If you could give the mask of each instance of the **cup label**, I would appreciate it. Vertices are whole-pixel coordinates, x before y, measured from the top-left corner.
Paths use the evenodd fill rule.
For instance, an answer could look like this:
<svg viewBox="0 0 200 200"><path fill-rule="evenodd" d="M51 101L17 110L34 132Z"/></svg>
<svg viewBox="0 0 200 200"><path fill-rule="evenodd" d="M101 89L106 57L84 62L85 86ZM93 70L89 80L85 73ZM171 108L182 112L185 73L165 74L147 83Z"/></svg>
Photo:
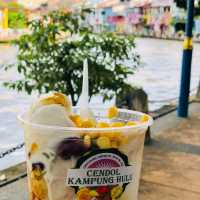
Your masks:
<svg viewBox="0 0 200 200"><path fill-rule="evenodd" d="M134 182L135 165L129 166L127 156L115 149L110 149L108 150L98 150L91 152L85 156L81 157L77 162L75 169L69 169L67 174L66 185L73 187L85 187L106 186L110 186L123 185L125 188L128 183Z"/></svg>
<svg viewBox="0 0 200 200"><path fill-rule="evenodd" d="M67 186L86 186L84 187L92 186L96 186L115 185L129 183L133 182L134 180L133 175L135 170L134 166L128 166L130 167L105 168L97 169L99 168L91 169L70 169L68 172L67 180L66 182Z"/></svg>

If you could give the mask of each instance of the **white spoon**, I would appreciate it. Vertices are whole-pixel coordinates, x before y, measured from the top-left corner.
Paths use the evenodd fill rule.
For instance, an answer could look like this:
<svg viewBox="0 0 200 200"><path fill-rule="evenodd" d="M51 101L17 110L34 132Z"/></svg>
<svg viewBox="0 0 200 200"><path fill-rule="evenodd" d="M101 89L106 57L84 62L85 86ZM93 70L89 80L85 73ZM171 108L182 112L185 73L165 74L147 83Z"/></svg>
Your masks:
<svg viewBox="0 0 200 200"><path fill-rule="evenodd" d="M80 114L81 118L86 119L90 119L95 120L94 116L90 108L89 107L89 86L88 69L88 63L87 59L84 60L83 69L83 78L82 89L82 93L79 100L78 104L80 108Z"/></svg>

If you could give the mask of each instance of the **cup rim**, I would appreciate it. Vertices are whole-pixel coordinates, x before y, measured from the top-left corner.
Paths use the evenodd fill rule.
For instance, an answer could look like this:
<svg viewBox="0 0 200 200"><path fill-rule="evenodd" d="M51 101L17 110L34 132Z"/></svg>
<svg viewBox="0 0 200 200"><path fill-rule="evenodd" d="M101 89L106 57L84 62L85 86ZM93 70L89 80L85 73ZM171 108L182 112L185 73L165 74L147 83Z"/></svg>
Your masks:
<svg viewBox="0 0 200 200"><path fill-rule="evenodd" d="M46 125L34 123L30 122L27 118L26 120L25 117L27 114L27 112L25 112L21 114L18 115L17 118L23 125L28 125L35 128L42 129L48 129L60 131L66 131L91 132L98 132L117 131L122 131L132 129L144 129L153 125L153 118L149 115L148 114L137 111L130 110L126 109L122 109L118 108L119 112L123 112L129 114L137 115L138 116L147 115L149 118L149 120L145 122L134 125L119 127L98 128L88 128L70 127L61 126L51 125ZM96 107L92 107L92 109L106 109L104 108ZM76 108L78 107L74 107L72 108Z"/></svg>

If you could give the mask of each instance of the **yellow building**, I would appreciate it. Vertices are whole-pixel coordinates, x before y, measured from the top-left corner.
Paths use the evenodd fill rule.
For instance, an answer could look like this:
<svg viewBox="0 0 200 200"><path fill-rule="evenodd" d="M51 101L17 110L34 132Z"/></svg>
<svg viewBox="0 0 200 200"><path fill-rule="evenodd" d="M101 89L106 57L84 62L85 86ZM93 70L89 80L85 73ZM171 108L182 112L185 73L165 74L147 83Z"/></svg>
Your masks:
<svg viewBox="0 0 200 200"><path fill-rule="evenodd" d="M8 8L4 8L3 11L3 28L6 29L8 28Z"/></svg>
<svg viewBox="0 0 200 200"><path fill-rule="evenodd" d="M4 7L0 7L0 29L7 29L8 27L8 8Z"/></svg>
<svg viewBox="0 0 200 200"><path fill-rule="evenodd" d="M4 28L3 27L3 12L4 11L0 10L0 29Z"/></svg>
<svg viewBox="0 0 200 200"><path fill-rule="evenodd" d="M18 2L18 0L0 0L0 29L8 29L8 15L9 11L15 11L24 10L24 9Z"/></svg>
<svg viewBox="0 0 200 200"><path fill-rule="evenodd" d="M0 0L0 28L7 29L8 27L8 16L10 2L12 4L17 4L17 0Z"/></svg>

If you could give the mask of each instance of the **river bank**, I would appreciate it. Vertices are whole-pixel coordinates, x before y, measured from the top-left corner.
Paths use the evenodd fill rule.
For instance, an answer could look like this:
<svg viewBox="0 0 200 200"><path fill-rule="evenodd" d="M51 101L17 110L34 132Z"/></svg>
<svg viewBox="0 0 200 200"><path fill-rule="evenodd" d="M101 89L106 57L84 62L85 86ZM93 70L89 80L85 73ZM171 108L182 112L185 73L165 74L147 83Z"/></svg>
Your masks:
<svg viewBox="0 0 200 200"><path fill-rule="evenodd" d="M153 39L162 40L177 41L184 41L185 37L184 34L181 36L158 36L148 35L142 34L144 35L135 35L136 38L143 39L143 38L146 39ZM4 39L0 38L0 44L8 44L12 43L12 40L8 39L9 38ZM200 38L194 37L193 40L194 43L200 43ZM123 35L125 34L120 34Z"/></svg>

